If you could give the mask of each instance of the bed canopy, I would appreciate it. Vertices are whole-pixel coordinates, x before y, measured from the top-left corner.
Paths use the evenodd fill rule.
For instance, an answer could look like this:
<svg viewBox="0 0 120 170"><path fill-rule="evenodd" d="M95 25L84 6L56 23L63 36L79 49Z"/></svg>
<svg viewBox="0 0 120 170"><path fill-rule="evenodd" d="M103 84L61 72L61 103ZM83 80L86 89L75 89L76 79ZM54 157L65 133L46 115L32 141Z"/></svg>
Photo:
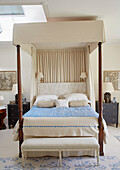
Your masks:
<svg viewBox="0 0 120 170"><path fill-rule="evenodd" d="M70 47L71 46L83 47L88 46L90 47L90 52L92 52L96 47L96 43L99 42L104 42L105 40L104 30L104 26L102 21L74 21L76 22L70 21L72 22L58 22L38 23L17 24L14 25L13 38L13 44L16 45L26 44L30 44L34 45L37 49L50 48L55 48L61 46L63 47L66 46Z"/></svg>
<svg viewBox="0 0 120 170"><path fill-rule="evenodd" d="M20 152L19 154L21 157L21 145L23 140L22 125L22 96L21 91L22 93L21 86L21 74L20 53L20 46L22 46L27 45L25 44L31 45L37 49L53 49L72 48L70 47L79 48L85 48L87 49L88 57L86 63L86 65L87 69L89 69L88 62L89 64L89 55L92 51L98 47L99 63L99 109L99 135L100 151L100 155L103 155L103 137L102 116L102 57L101 46L104 41L105 43L104 25L103 21L70 21L68 22L58 22L36 23L32 23L16 24L14 25L13 34L13 43L17 48L17 57L18 85L19 107L19 148ZM89 81L89 90L90 92L91 81ZM87 71L89 75L89 70L88 70Z"/></svg>

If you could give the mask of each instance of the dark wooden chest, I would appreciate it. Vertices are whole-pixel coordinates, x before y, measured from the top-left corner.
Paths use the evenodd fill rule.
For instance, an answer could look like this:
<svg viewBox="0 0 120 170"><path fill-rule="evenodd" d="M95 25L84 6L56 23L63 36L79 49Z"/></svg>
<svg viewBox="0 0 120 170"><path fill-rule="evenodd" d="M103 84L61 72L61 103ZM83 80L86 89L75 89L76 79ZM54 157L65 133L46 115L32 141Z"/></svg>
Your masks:
<svg viewBox="0 0 120 170"><path fill-rule="evenodd" d="M13 128L14 127L16 123L19 118L18 105L19 104L8 104L8 122L9 128ZM25 102L27 103L23 103L23 115L28 111L30 110L30 102Z"/></svg>

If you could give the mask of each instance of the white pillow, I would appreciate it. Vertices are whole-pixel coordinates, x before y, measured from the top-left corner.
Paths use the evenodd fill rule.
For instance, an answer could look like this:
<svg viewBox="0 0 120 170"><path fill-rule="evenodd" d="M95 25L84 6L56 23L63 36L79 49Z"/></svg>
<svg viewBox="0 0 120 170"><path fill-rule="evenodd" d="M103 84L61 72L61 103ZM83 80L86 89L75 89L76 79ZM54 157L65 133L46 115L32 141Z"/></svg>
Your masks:
<svg viewBox="0 0 120 170"><path fill-rule="evenodd" d="M56 95L39 95L39 97L38 95L34 104L34 106L36 106L38 101L48 101L55 100L59 97Z"/></svg>
<svg viewBox="0 0 120 170"><path fill-rule="evenodd" d="M51 100L52 101L38 101L37 103L37 107L42 108L48 108L55 107L55 102Z"/></svg>
<svg viewBox="0 0 120 170"><path fill-rule="evenodd" d="M84 107L88 105L88 101L86 100L81 100L77 101L70 101L69 106L72 107Z"/></svg>
<svg viewBox="0 0 120 170"><path fill-rule="evenodd" d="M73 101L86 100L87 100L89 104L90 102L87 97L86 94L80 93L72 93L70 94L64 95L68 101Z"/></svg>
<svg viewBox="0 0 120 170"><path fill-rule="evenodd" d="M57 101L56 99L55 105L56 103L56 107L70 107L68 105L68 101L65 99L58 99Z"/></svg>

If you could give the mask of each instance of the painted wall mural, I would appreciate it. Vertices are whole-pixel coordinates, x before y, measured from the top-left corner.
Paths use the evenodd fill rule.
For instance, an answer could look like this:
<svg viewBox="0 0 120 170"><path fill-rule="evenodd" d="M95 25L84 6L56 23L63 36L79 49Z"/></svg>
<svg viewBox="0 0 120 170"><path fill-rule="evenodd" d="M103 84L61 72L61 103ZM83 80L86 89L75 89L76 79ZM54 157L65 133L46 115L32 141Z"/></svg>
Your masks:
<svg viewBox="0 0 120 170"><path fill-rule="evenodd" d="M115 90L120 90L120 71L104 71L104 82L112 82L114 89Z"/></svg>
<svg viewBox="0 0 120 170"><path fill-rule="evenodd" d="M0 90L12 90L13 83L14 85L16 83L16 79L17 75L16 77L16 71L0 71Z"/></svg>

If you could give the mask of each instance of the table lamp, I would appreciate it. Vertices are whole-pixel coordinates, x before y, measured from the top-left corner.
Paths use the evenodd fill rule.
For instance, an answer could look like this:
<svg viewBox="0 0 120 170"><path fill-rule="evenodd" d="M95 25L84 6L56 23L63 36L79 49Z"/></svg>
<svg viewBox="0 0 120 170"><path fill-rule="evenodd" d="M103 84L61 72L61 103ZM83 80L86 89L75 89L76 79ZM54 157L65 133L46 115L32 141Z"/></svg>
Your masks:
<svg viewBox="0 0 120 170"><path fill-rule="evenodd" d="M13 84L12 91L12 92L15 96L15 103L18 104L18 84ZM23 92L23 87L22 89L22 94Z"/></svg>
<svg viewBox="0 0 120 170"><path fill-rule="evenodd" d="M104 97L105 103L110 103L111 101L111 92L115 91L114 90L114 88L112 82L105 82L103 83L103 87Z"/></svg>
<svg viewBox="0 0 120 170"><path fill-rule="evenodd" d="M80 76L80 79L84 82L87 77L87 76L86 72L82 72Z"/></svg>
<svg viewBox="0 0 120 170"><path fill-rule="evenodd" d="M4 99L3 95L1 93L0 96L0 101L1 101L5 100ZM1 106L2 104L2 102L0 104Z"/></svg>
<svg viewBox="0 0 120 170"><path fill-rule="evenodd" d="M39 82L43 82L44 77L41 71L40 73L39 71L38 76L38 82L41 81Z"/></svg>

